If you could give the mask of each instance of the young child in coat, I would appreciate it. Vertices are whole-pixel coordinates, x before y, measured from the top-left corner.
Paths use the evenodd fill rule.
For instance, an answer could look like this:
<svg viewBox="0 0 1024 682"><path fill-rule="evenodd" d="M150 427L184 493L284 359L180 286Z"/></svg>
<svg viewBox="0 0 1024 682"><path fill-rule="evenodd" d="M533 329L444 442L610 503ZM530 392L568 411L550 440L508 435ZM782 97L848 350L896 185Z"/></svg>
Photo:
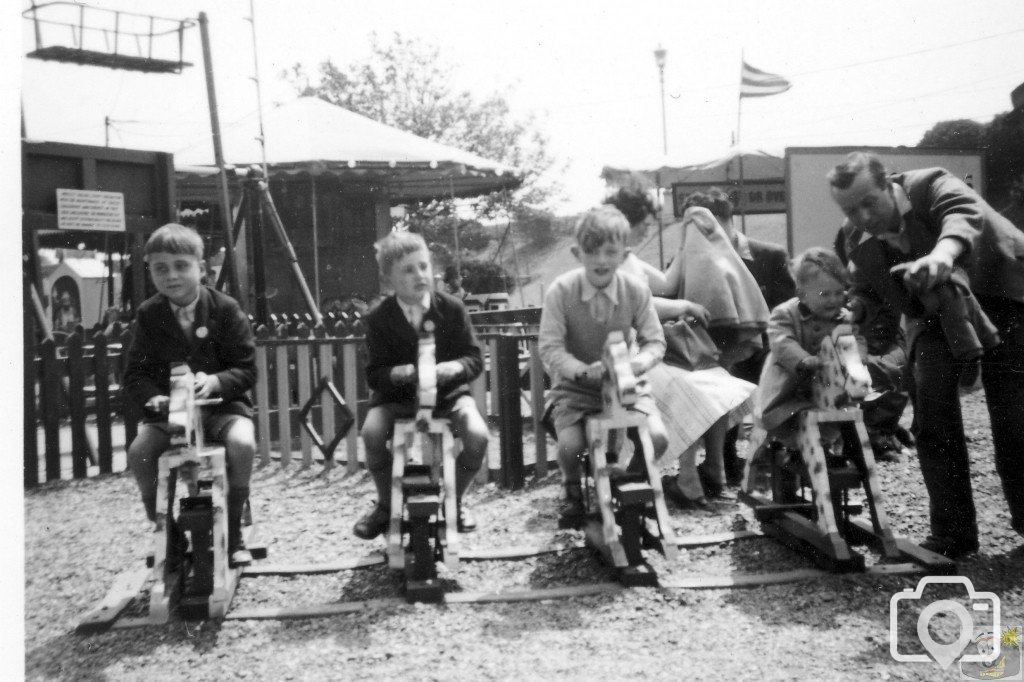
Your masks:
<svg viewBox="0 0 1024 682"><path fill-rule="evenodd" d="M795 425L791 420L800 410L811 406L811 384L819 362L817 355L823 339L831 334L837 326L849 321L849 312L844 308L849 277L848 271L833 250L820 247L813 247L796 256L792 264L797 296L775 307L771 314L768 326L770 352L763 369L755 399L755 418L762 426L789 447L793 446L790 436L795 437Z"/></svg>
<svg viewBox="0 0 1024 682"><path fill-rule="evenodd" d="M448 419L454 436L461 439L462 449L456 461L457 528L460 533L474 531L477 525L461 500L486 456L489 430L470 393L468 383L480 374L484 365L468 314L460 299L449 294L434 291L430 251L420 234L402 231L392 233L377 243L377 261L381 275L389 282L394 293L381 301L366 318L367 382L371 390L370 405L361 432L366 454L366 462L378 495L376 506L355 524L353 531L358 538L371 539L383 533L390 519L392 453L388 449L396 418L414 418L416 408L418 341L421 333L432 332L436 339L437 399L434 417Z"/></svg>
<svg viewBox="0 0 1024 682"><path fill-rule="evenodd" d="M249 321L234 299L200 283L205 270L202 239L193 229L170 223L154 231L145 246L145 260L157 293L139 306L123 379L124 392L146 418L128 449L128 465L136 479L149 520L156 521L158 458L171 443L166 417L155 413L162 402L169 400L171 364L185 362L195 374L197 398L222 398L221 404L202 408L205 439L225 445L228 482L227 521L229 562L232 566L249 564L253 560L242 539L241 518L248 495L255 445L252 404L246 394L255 385L255 346Z"/></svg>
<svg viewBox="0 0 1024 682"><path fill-rule="evenodd" d="M618 209L606 205L588 212L578 221L572 253L584 266L559 276L551 283L545 295L539 333L539 349L545 368L553 378L548 400L558 443L558 458L565 488L565 502L560 511L560 526L576 526L582 519L584 511L581 483L580 457L587 446L584 425L586 416L602 411L603 349L610 331L621 331L626 339L635 339L639 350L629 361L634 374L641 375L661 360L665 351L664 335L647 284L632 276L618 271L626 256L626 245L630 232L629 223ZM666 432L653 399L640 381L635 409L646 414L656 458L667 448Z"/></svg>

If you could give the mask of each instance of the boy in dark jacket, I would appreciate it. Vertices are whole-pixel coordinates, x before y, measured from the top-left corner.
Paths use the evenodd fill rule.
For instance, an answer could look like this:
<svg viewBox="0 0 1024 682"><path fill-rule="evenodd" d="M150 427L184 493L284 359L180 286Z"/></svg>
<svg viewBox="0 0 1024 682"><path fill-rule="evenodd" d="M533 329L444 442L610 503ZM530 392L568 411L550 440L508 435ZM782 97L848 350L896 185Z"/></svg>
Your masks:
<svg viewBox="0 0 1024 682"><path fill-rule="evenodd" d="M388 448L396 419L414 417L416 408L418 342L421 331L432 332L436 340L437 380L437 403L435 417L448 419L454 436L462 440L462 450L457 459L455 494L458 502L458 532L475 531L476 524L461 500L486 455L489 431L469 391L468 383L481 373L483 364L468 315L461 301L453 296L432 290L433 276L429 249L420 235L408 232L394 232L378 242L376 259L381 273L395 293L382 301L366 319L368 359L366 370L367 382L371 390L370 405L361 432L365 447L367 467L374 481L378 495L378 504L355 524L353 531L358 538L371 539L385 531L390 517L390 478L392 455Z"/></svg>
<svg viewBox="0 0 1024 682"><path fill-rule="evenodd" d="M202 239L193 229L171 223L156 230L145 245L145 257L157 294L139 305L123 381L126 396L147 416L128 449L128 464L137 481L148 517L155 522L158 458L169 447L170 437L166 417L157 415L158 406L169 398L171 364L185 362L195 374L196 398L222 398L222 403L202 408L205 438L225 444L228 481L227 518L229 563L233 566L250 564L253 558L245 547L241 533L241 518L248 495L255 445L252 404L246 394L255 384L254 341L248 320L234 298L200 284L205 268Z"/></svg>

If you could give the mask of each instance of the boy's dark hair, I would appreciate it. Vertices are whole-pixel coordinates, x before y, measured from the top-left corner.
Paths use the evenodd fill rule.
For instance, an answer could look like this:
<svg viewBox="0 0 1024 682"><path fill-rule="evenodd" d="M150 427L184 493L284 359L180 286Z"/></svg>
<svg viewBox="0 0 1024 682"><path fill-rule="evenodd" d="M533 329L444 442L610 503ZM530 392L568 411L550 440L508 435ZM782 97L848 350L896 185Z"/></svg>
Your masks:
<svg viewBox="0 0 1024 682"><path fill-rule="evenodd" d="M593 253L604 244L609 242L625 244L630 234L630 226L628 221L621 211L610 205L606 204L588 211L578 221L575 228L575 235L577 243L585 253Z"/></svg>
<svg viewBox="0 0 1024 682"><path fill-rule="evenodd" d="M376 254L376 259L380 273L386 277L390 275L390 270L394 263L407 255L421 250L429 255L429 249L423 237L419 234L404 230L396 231L390 233L375 244Z"/></svg>
<svg viewBox="0 0 1024 682"><path fill-rule="evenodd" d="M148 256L154 253L166 253L178 255L190 255L202 260L204 255L204 247L203 240L194 229L175 223L170 223L162 226L153 232L147 241L144 248L144 255Z"/></svg>
<svg viewBox="0 0 1024 682"><path fill-rule="evenodd" d="M707 208L721 224L731 220L733 209L732 203L725 191L713 185L705 191L695 191L685 197L683 204L683 211L693 206Z"/></svg>
<svg viewBox="0 0 1024 682"><path fill-rule="evenodd" d="M656 215L657 209L654 203L648 194L642 190L635 188L623 187L607 198L604 203L615 207L624 215L631 226L643 222L648 216Z"/></svg>
<svg viewBox="0 0 1024 682"><path fill-rule="evenodd" d="M848 189L855 179L862 171L867 170L876 186L883 189L887 187L887 171L881 159L873 153L860 151L856 151L848 154L842 162L834 167L826 176L831 186L841 190Z"/></svg>
<svg viewBox="0 0 1024 682"><path fill-rule="evenodd" d="M817 270L825 273L844 285L849 287L850 279L849 271L832 249L821 247L811 247L795 257L791 264L791 269L794 280L798 288Z"/></svg>

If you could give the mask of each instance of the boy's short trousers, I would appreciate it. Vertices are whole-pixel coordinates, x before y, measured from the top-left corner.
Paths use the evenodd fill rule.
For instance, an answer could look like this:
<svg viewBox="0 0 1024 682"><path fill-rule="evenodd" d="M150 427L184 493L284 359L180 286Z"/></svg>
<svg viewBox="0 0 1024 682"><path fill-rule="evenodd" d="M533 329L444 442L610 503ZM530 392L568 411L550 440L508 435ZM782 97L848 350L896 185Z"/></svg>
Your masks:
<svg viewBox="0 0 1024 682"><path fill-rule="evenodd" d="M223 437L234 423L238 420L249 420L249 418L239 414L220 412L213 412L215 413L206 414L203 419L203 431L205 440L209 441L224 442ZM171 436L169 425L165 420L160 422L147 422L145 426L151 426L158 429L168 436Z"/></svg>
<svg viewBox="0 0 1024 682"><path fill-rule="evenodd" d="M455 436L459 437L459 431L466 422L465 414L470 411L479 412L475 399L471 396L465 395L459 397L449 409L443 411L435 410L432 416L436 419L443 419L448 420ZM385 410L390 421L392 425L396 419L414 419L416 415L416 408L414 404L404 403L381 403L370 409Z"/></svg>

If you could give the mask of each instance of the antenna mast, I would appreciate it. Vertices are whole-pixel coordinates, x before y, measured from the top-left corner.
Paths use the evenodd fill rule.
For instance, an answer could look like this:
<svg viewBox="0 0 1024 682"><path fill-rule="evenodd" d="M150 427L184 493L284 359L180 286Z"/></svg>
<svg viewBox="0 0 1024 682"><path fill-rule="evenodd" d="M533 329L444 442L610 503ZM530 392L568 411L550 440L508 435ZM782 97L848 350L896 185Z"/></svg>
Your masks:
<svg viewBox="0 0 1024 682"><path fill-rule="evenodd" d="M256 39L255 23L254 0L249 0L250 14L246 19L251 24L251 30L253 50L254 75L249 78L255 82L258 109L257 113L258 117L259 135L257 139L260 145L261 151L263 173L268 182L270 178L268 168L266 156L265 137L263 121L261 89L258 61L258 53Z"/></svg>

